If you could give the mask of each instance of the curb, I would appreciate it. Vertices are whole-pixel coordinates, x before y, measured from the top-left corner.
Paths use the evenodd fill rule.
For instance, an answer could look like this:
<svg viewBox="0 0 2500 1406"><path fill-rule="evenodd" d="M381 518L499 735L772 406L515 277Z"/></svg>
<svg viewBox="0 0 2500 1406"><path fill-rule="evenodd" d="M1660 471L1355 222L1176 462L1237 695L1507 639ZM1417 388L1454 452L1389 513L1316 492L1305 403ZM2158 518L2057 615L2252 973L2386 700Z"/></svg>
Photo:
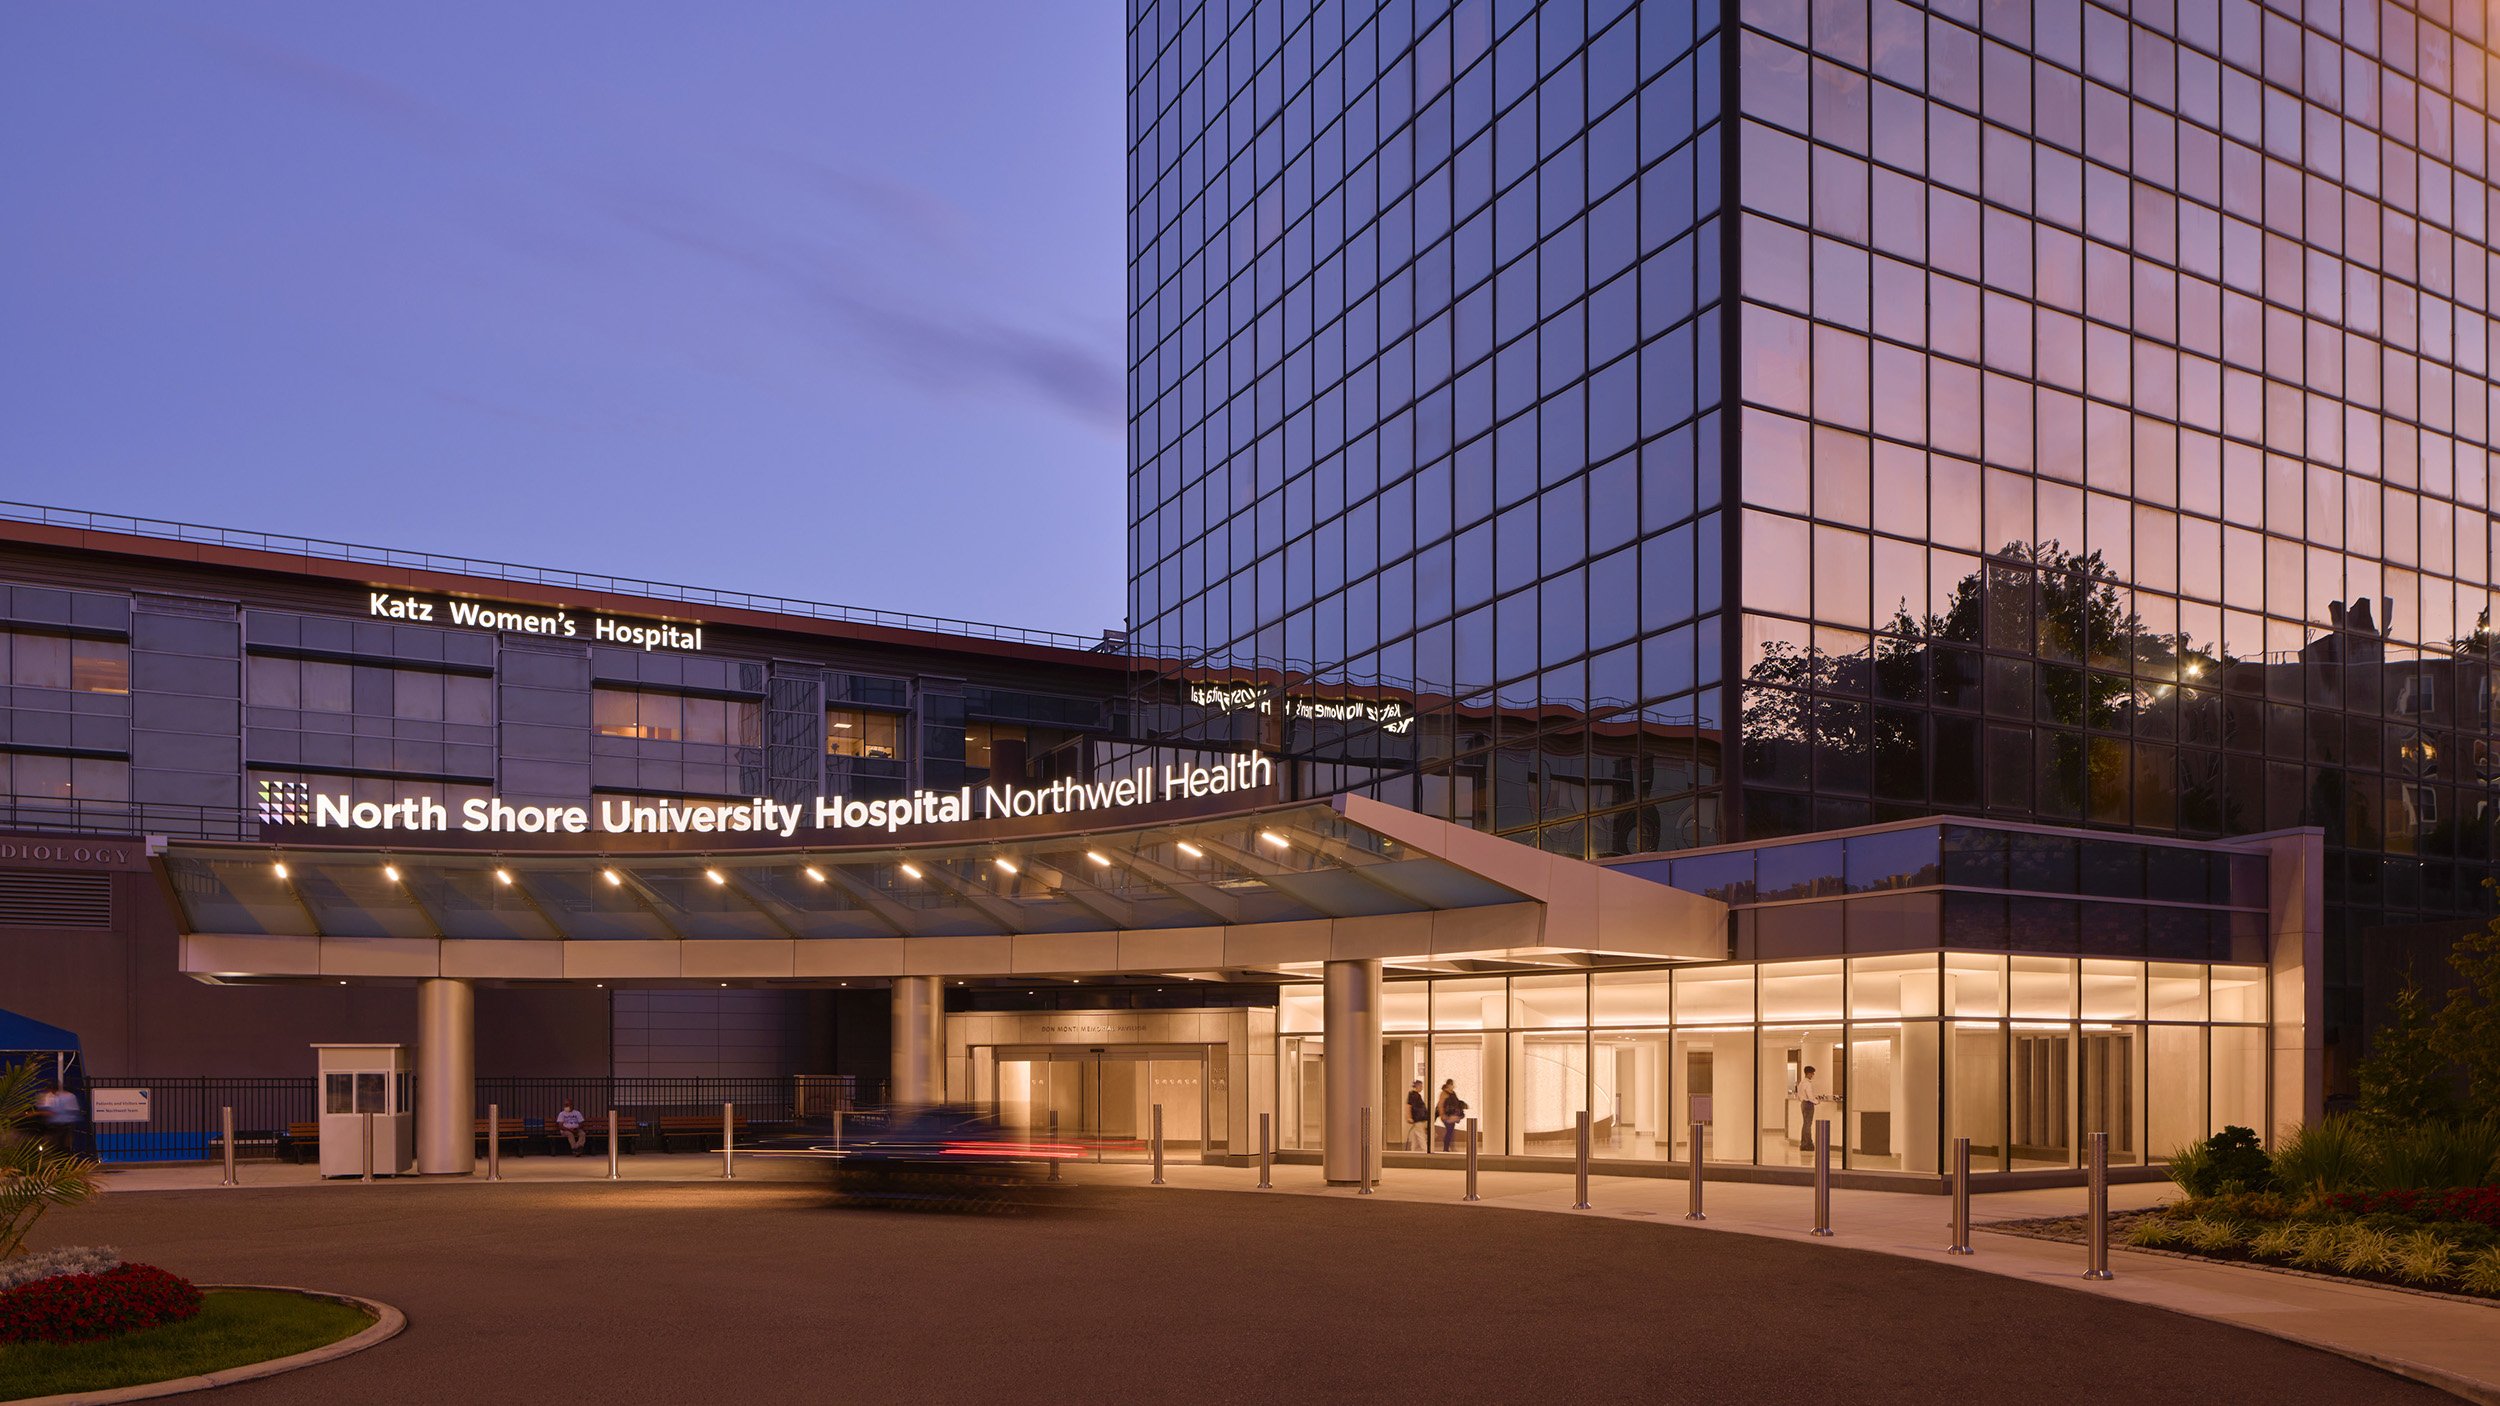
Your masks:
<svg viewBox="0 0 2500 1406"><path fill-rule="evenodd" d="M344 1339L305 1352L200 1375L110 1389L19 1399L8 1406L99 1406L206 1390L267 1377L333 1361L381 1344L400 1333L407 1326L404 1313L386 1304L352 1295L280 1285L236 1284L205 1284L202 1290L239 1289L289 1293L354 1305L374 1315L374 1324Z"/></svg>

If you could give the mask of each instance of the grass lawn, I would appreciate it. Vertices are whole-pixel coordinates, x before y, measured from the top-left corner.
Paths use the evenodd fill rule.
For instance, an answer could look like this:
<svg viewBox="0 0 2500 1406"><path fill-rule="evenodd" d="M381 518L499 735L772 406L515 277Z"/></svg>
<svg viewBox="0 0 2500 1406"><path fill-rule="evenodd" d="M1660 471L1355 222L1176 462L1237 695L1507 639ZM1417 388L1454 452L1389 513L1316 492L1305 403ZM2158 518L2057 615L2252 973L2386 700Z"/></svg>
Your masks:
<svg viewBox="0 0 2500 1406"><path fill-rule="evenodd" d="M43 1343L0 1346L0 1401L143 1384L221 1370L307 1351L358 1333L373 1321L363 1310L347 1304L286 1293L251 1290L209 1290L197 1317L99 1342L71 1345Z"/></svg>

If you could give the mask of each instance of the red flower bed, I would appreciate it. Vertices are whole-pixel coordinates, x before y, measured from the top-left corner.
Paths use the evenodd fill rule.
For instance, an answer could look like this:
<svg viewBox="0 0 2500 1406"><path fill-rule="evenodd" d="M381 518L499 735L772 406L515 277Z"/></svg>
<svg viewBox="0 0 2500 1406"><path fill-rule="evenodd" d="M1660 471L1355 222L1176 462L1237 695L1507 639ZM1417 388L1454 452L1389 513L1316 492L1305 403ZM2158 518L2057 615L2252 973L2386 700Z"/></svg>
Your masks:
<svg viewBox="0 0 2500 1406"><path fill-rule="evenodd" d="M192 1317L199 1312L203 1296L191 1283L153 1265L125 1263L100 1274L57 1275L0 1292L0 1344L23 1342L73 1342L97 1340Z"/></svg>
<svg viewBox="0 0 2500 1406"><path fill-rule="evenodd" d="M2500 1187L2475 1187L2438 1190L2408 1190L2336 1194L2329 1199L2335 1209L2356 1215L2389 1213L2421 1220L2474 1223L2500 1228Z"/></svg>

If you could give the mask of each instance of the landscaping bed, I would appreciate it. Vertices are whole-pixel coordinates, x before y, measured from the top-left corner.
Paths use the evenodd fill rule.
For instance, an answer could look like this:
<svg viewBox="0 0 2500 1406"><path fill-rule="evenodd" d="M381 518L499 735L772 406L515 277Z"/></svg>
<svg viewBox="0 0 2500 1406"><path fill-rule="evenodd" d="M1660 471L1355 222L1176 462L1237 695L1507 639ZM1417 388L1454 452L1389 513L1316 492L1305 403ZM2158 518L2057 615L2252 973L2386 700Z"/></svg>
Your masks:
<svg viewBox="0 0 2500 1406"><path fill-rule="evenodd" d="M340 1341L372 1325L372 1315L352 1303L281 1290L211 1289L201 1292L199 1307L192 1316L104 1339L79 1342L23 1342L0 1347L0 1401L131 1386L206 1374L297 1354Z"/></svg>

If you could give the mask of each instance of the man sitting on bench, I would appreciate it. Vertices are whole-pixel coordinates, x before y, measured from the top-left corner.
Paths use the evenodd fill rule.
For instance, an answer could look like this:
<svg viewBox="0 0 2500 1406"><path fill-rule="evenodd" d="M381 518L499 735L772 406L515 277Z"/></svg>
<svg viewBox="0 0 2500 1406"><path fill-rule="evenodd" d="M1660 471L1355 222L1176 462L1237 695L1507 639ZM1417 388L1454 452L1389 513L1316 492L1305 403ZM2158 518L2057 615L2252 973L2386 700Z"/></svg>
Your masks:
<svg viewBox="0 0 2500 1406"><path fill-rule="evenodd" d="M586 1136L584 1129L584 1115L567 1099L554 1120L566 1140L573 1154L577 1156L584 1155Z"/></svg>

